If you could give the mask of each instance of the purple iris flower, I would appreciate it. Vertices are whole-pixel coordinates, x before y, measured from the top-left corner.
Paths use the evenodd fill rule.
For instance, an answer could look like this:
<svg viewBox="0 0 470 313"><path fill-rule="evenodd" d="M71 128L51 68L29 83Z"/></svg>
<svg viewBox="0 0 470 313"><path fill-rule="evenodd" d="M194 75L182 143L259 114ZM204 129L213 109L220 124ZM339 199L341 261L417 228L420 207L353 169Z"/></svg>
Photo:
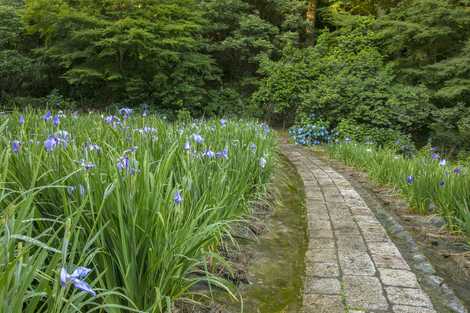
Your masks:
<svg viewBox="0 0 470 313"><path fill-rule="evenodd" d="M129 108L124 107L126 108L121 108L119 111L120 114L126 119L132 114L133 110Z"/></svg>
<svg viewBox="0 0 470 313"><path fill-rule="evenodd" d="M265 168L267 163L267 160L263 157L261 157L259 161L259 165L261 168Z"/></svg>
<svg viewBox="0 0 470 313"><path fill-rule="evenodd" d="M129 168L130 162L128 157L127 156L123 156L125 157L122 157L118 160L117 167L119 171L127 170Z"/></svg>
<svg viewBox="0 0 470 313"><path fill-rule="evenodd" d="M52 152L55 148L59 142L59 140L53 136L50 136L49 138L44 141L44 147L47 152Z"/></svg>
<svg viewBox="0 0 470 313"><path fill-rule="evenodd" d="M17 140L13 140L11 143L12 150L14 153L18 153L20 151L21 147L21 142Z"/></svg>
<svg viewBox="0 0 470 313"><path fill-rule="evenodd" d="M99 145L90 143L85 146L85 148L86 150L94 152L98 152L98 154L101 150L101 147Z"/></svg>
<svg viewBox="0 0 470 313"><path fill-rule="evenodd" d="M108 124L112 124L114 122L115 118L114 116L110 115L111 116L106 116L104 119L104 121Z"/></svg>
<svg viewBox="0 0 470 313"><path fill-rule="evenodd" d="M214 152L212 150L208 149L203 153L203 157L204 156L208 158L212 158L216 156Z"/></svg>
<svg viewBox="0 0 470 313"><path fill-rule="evenodd" d="M53 124L56 128L60 123L60 117L57 115L56 114L53 118Z"/></svg>
<svg viewBox="0 0 470 313"><path fill-rule="evenodd" d="M76 190L76 187L74 186L69 186L68 185L67 190L68 193L71 197Z"/></svg>
<svg viewBox="0 0 470 313"><path fill-rule="evenodd" d="M86 192L86 188L81 184L79 185L78 186L78 190L81 197L83 197L84 196ZM77 187L75 186L68 186L67 189L68 194L71 196L74 194L77 189Z"/></svg>
<svg viewBox="0 0 470 313"><path fill-rule="evenodd" d="M80 196L81 196L83 197L86 193L86 189L84 185L81 184L77 187L79 187L79 192Z"/></svg>
<svg viewBox="0 0 470 313"><path fill-rule="evenodd" d="M96 165L94 163L88 162L82 159L83 160L79 160L81 161L79 162L82 167L87 171L88 171L96 167Z"/></svg>
<svg viewBox="0 0 470 313"><path fill-rule="evenodd" d="M193 134L192 136L194 141L198 144L202 144L204 140L203 137L199 134Z"/></svg>
<svg viewBox="0 0 470 313"><path fill-rule="evenodd" d="M263 130L265 135L269 134L270 130L269 126L267 124L263 123L262 126Z"/></svg>
<svg viewBox="0 0 470 313"><path fill-rule="evenodd" d="M457 175L461 174L462 171L460 167L456 167L453 171L453 173Z"/></svg>
<svg viewBox="0 0 470 313"><path fill-rule="evenodd" d="M432 152L431 157L433 160L438 160L440 158L439 154L435 153L433 153Z"/></svg>
<svg viewBox="0 0 470 313"><path fill-rule="evenodd" d="M182 203L183 199L181 193L178 191L176 191L173 199L175 204L179 205L180 204Z"/></svg>
<svg viewBox="0 0 470 313"><path fill-rule="evenodd" d="M228 148L224 148L223 151L217 152L216 155L217 158L221 158L228 159Z"/></svg>
<svg viewBox="0 0 470 313"><path fill-rule="evenodd" d="M250 144L250 149L254 152L256 152L257 148L257 145L255 143L251 143L253 144Z"/></svg>
<svg viewBox="0 0 470 313"><path fill-rule="evenodd" d="M445 166L447 163L448 162L444 159L442 159L439 163L440 166Z"/></svg>
<svg viewBox="0 0 470 313"><path fill-rule="evenodd" d="M62 287L66 287L70 283L74 285L74 287L91 295L94 297L96 293L84 280L92 270L84 267L78 267L74 270L72 274L68 274L65 268L62 267L60 273L60 283Z"/></svg>
<svg viewBox="0 0 470 313"><path fill-rule="evenodd" d="M221 119L220 121L220 125L223 127L225 127L227 122L225 119Z"/></svg>
<svg viewBox="0 0 470 313"><path fill-rule="evenodd" d="M25 119L23 115L20 115L19 120L19 124L22 125L25 123Z"/></svg>
<svg viewBox="0 0 470 313"><path fill-rule="evenodd" d="M407 176L407 182L409 185L413 184L414 180L414 176L410 175L411 176Z"/></svg>
<svg viewBox="0 0 470 313"><path fill-rule="evenodd" d="M123 154L125 155L127 154L136 152L138 148L137 146L133 146L133 147L128 148L130 149L125 150Z"/></svg>
<svg viewBox="0 0 470 313"><path fill-rule="evenodd" d="M187 141L186 141L183 146L183 148L185 151L189 151L191 148L191 146L189 142Z"/></svg>
<svg viewBox="0 0 470 313"><path fill-rule="evenodd" d="M70 139L70 135L67 131L63 130L62 130L55 133L54 136L56 139L58 144L60 143L65 148L67 147L69 139Z"/></svg>
<svg viewBox="0 0 470 313"><path fill-rule="evenodd" d="M52 115L51 111L49 111L43 116L43 120L45 121L49 121L52 117Z"/></svg>

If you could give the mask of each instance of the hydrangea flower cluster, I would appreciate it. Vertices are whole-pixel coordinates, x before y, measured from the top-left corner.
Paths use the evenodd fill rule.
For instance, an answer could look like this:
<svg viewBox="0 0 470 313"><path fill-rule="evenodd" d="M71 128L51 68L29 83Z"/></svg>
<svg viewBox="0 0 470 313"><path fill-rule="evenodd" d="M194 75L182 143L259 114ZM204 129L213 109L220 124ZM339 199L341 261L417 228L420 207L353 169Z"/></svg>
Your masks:
<svg viewBox="0 0 470 313"><path fill-rule="evenodd" d="M318 145L324 143L332 143L337 136L337 133L333 133L325 127L312 124L308 125L301 127L293 127L289 129L289 136L294 139L295 143L303 145Z"/></svg>

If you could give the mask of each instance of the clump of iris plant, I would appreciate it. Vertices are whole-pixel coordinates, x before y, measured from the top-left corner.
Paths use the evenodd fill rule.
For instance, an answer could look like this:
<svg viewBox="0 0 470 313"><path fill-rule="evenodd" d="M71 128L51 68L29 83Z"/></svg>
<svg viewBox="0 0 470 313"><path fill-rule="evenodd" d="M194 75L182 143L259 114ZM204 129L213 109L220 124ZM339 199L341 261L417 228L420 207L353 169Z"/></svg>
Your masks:
<svg viewBox="0 0 470 313"><path fill-rule="evenodd" d="M66 269L62 267L60 273L60 282L61 286L65 288L67 285L72 284L76 288L89 294L94 297L96 296L96 292L92 289L90 285L83 280L88 276L91 271L92 270L85 267L77 267L70 275L66 270Z"/></svg>

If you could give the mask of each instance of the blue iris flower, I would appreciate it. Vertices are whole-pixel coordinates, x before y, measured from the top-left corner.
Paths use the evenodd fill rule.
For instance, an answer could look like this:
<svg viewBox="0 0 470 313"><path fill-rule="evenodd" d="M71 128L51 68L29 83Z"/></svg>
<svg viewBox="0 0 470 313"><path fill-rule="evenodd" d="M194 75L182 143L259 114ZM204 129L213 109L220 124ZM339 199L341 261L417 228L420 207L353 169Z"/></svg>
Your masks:
<svg viewBox="0 0 470 313"><path fill-rule="evenodd" d="M257 145L255 143L251 143L253 144L250 144L250 149L254 152L256 152L257 148Z"/></svg>
<svg viewBox="0 0 470 313"><path fill-rule="evenodd" d="M84 280L92 270L84 267L78 267L70 274L67 273L66 269L62 267L60 273L60 283L62 287L66 287L70 282L76 288L89 294L96 297L96 293Z"/></svg>
<svg viewBox="0 0 470 313"><path fill-rule="evenodd" d="M20 115L19 120L19 124L22 125L25 123L25 119L23 115Z"/></svg>
<svg viewBox="0 0 470 313"><path fill-rule="evenodd" d="M98 154L101 150L101 147L98 145L96 144L90 143L85 145L85 149L92 152L98 152Z"/></svg>
<svg viewBox="0 0 470 313"><path fill-rule="evenodd" d="M191 146L189 142L187 141L186 141L183 146L183 148L185 151L189 151L191 148Z"/></svg>
<svg viewBox="0 0 470 313"><path fill-rule="evenodd" d="M221 119L220 122L221 126L224 127L226 126L226 120L225 119Z"/></svg>
<svg viewBox="0 0 470 313"><path fill-rule="evenodd" d="M112 124L114 121L115 117L111 115L110 116L106 116L104 119L104 121L108 124Z"/></svg>
<svg viewBox="0 0 470 313"><path fill-rule="evenodd" d="M265 168L266 164L267 164L267 160L263 157L261 157L259 161L259 165L261 168Z"/></svg>
<svg viewBox="0 0 470 313"><path fill-rule="evenodd" d="M179 205L180 204L182 203L183 199L181 193L178 191L176 191L173 199L175 204Z"/></svg>
<svg viewBox="0 0 470 313"><path fill-rule="evenodd" d="M123 156L125 157L122 157L118 160L117 167L119 171L127 170L129 167L130 162L128 157L127 156Z"/></svg>
<svg viewBox="0 0 470 313"><path fill-rule="evenodd" d="M60 119L58 115L55 115L53 119L53 124L56 128L60 123Z"/></svg>
<svg viewBox="0 0 470 313"><path fill-rule="evenodd" d="M14 153L18 153L20 151L21 147L21 142L17 140L13 140L11 143L12 150Z"/></svg>
<svg viewBox="0 0 470 313"><path fill-rule="evenodd" d="M212 150L208 149L203 153L203 157L204 156L208 158L214 158L216 155Z"/></svg>
<svg viewBox="0 0 470 313"><path fill-rule="evenodd" d="M202 144L204 141L203 137L199 134L193 134L192 137L194 141L198 144Z"/></svg>
<svg viewBox="0 0 470 313"><path fill-rule="evenodd" d="M453 171L453 173L457 175L461 174L461 170L462 171L460 167L456 167Z"/></svg>
<svg viewBox="0 0 470 313"><path fill-rule="evenodd" d="M411 185L412 183L413 185L414 180L414 176L411 175L407 177L407 183Z"/></svg>
<svg viewBox="0 0 470 313"><path fill-rule="evenodd" d="M53 136L50 136L49 138L44 141L44 147L47 152L52 152L55 148L59 142L59 140Z"/></svg>
<svg viewBox="0 0 470 313"><path fill-rule="evenodd" d="M45 121L49 121L52 117L52 115L51 111L49 111L43 116L43 120Z"/></svg>
<svg viewBox="0 0 470 313"><path fill-rule="evenodd" d="M126 119L132 114L133 110L129 108L124 107L126 108L121 108L119 111L120 114Z"/></svg>
<svg viewBox="0 0 470 313"><path fill-rule="evenodd" d="M82 160L79 161L80 165L87 171L88 171L96 167L97 166L93 163L88 162L82 159Z"/></svg>
<svg viewBox="0 0 470 313"><path fill-rule="evenodd" d="M216 155L217 158L221 158L228 159L228 148L224 148L223 151L217 152Z"/></svg>
<svg viewBox="0 0 470 313"><path fill-rule="evenodd" d="M448 162L444 159L442 159L439 163L440 166L445 166L447 163Z"/></svg>

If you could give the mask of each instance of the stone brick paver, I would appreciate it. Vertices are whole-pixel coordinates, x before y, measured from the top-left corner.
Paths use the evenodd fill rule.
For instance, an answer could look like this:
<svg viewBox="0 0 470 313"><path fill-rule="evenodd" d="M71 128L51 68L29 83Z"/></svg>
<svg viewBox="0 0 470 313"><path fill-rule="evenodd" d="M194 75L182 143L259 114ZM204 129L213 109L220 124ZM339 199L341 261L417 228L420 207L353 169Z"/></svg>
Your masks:
<svg viewBox="0 0 470 313"><path fill-rule="evenodd" d="M306 273L303 302L303 313L436 313L430 299L420 287L416 277L395 245L390 239L382 226L365 202L344 177L302 147L291 145L283 145L284 153L296 167L304 183L308 224L309 247L306 256Z"/></svg>

